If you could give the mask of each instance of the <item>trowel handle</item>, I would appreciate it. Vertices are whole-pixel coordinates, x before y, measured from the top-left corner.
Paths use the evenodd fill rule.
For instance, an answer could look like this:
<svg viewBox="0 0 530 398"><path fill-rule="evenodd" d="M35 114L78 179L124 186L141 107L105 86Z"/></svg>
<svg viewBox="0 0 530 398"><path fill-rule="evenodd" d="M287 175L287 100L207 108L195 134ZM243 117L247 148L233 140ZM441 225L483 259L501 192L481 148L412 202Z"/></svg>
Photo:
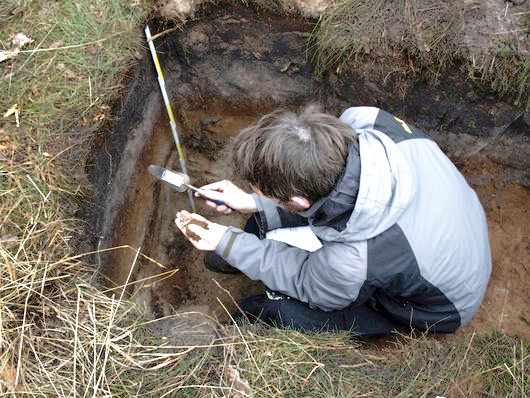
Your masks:
<svg viewBox="0 0 530 398"><path fill-rule="evenodd" d="M201 196L205 199L214 203L219 206L221 206L223 205L231 209L230 206L226 205L226 203L220 200L218 200L212 199L203 194L202 193L200 189L190 184L183 184L187 187L190 188L195 191Z"/></svg>
<svg viewBox="0 0 530 398"><path fill-rule="evenodd" d="M203 195L200 195L205 199L216 204L216 205L221 206L223 205L232 210L234 210L224 202L220 200L215 200L207 197Z"/></svg>
<svg viewBox="0 0 530 398"><path fill-rule="evenodd" d="M224 205L227 207L230 207L226 205L225 202L221 201L222 200L217 200L211 199L206 197L207 200L212 202L219 206Z"/></svg>

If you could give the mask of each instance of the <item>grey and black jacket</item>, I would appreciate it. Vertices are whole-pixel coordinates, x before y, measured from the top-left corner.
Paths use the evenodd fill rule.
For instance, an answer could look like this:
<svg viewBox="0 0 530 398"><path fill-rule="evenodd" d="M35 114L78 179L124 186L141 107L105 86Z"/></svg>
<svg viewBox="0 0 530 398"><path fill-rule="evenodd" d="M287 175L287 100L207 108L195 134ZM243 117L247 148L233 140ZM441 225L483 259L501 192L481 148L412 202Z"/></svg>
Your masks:
<svg viewBox="0 0 530 398"><path fill-rule="evenodd" d="M307 303L310 307L330 311L375 300L396 319L415 328L440 332L449 332L468 322L479 307L484 295L491 271L491 260L486 221L479 199L452 163L425 133L382 110L372 107L356 107L345 110L340 119L355 129L358 135L358 143L351 145L345 168L332 192L301 213L324 247L312 253L274 240L261 239L230 226L215 252L252 279L261 280L268 288ZM255 195L262 224L269 230L282 227L282 219L274 201Z"/></svg>

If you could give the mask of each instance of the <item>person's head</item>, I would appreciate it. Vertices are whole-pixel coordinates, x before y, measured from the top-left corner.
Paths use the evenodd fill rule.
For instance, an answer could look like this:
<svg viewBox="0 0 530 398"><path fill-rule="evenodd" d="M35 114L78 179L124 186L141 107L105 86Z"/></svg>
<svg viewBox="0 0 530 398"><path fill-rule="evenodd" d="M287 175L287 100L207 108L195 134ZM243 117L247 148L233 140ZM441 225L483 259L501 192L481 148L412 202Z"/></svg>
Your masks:
<svg viewBox="0 0 530 398"><path fill-rule="evenodd" d="M277 200L288 210L299 211L309 207L313 202L330 193L344 168L350 144L357 139L354 130L334 116L320 112L319 106L311 105L296 113L283 110L278 110L264 116L256 123L242 130L232 142L230 153L234 177L249 184L264 195Z"/></svg>

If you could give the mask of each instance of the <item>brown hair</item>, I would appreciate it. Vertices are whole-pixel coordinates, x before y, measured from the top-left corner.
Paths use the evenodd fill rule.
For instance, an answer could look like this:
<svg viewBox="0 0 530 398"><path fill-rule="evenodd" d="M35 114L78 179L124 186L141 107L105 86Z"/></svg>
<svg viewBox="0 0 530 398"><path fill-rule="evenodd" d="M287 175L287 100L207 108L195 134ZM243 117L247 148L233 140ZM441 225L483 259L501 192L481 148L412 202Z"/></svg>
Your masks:
<svg viewBox="0 0 530 398"><path fill-rule="evenodd" d="M310 105L296 113L283 110L277 110L264 116L255 124L242 130L233 140L230 150L230 160L234 178L247 183L258 189L265 195L287 203L292 196L303 196L313 202L330 193L344 168L350 144L356 140L356 134L352 128L335 117L321 112L318 106Z"/></svg>

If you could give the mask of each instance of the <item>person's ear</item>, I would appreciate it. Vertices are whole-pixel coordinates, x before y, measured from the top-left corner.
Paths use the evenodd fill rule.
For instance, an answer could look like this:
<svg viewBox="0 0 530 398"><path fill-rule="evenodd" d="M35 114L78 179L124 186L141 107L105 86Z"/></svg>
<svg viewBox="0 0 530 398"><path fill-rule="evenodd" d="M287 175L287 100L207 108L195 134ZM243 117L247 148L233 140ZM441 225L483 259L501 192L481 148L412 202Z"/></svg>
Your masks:
<svg viewBox="0 0 530 398"><path fill-rule="evenodd" d="M298 206L303 209L308 209L311 205L311 204L310 200L304 197L300 196L294 196L290 197L291 202L295 203Z"/></svg>

